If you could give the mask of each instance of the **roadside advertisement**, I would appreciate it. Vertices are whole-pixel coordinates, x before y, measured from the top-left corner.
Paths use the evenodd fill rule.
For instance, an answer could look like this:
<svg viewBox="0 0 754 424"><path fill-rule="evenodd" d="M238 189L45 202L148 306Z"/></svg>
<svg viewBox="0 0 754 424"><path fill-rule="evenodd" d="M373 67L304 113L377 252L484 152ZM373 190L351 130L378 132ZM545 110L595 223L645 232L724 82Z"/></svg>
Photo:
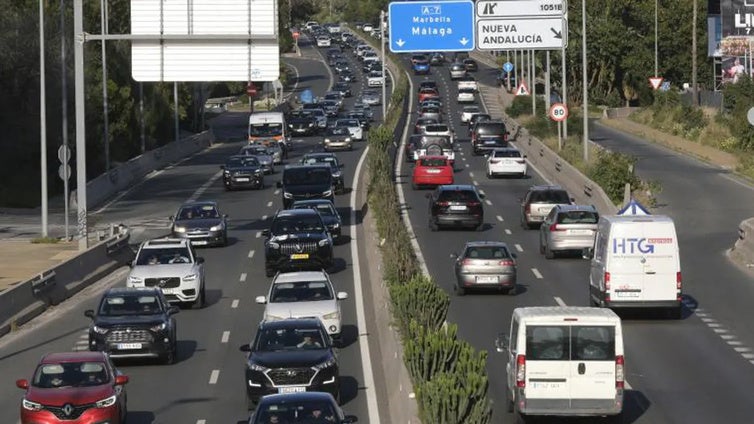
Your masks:
<svg viewBox="0 0 754 424"><path fill-rule="evenodd" d="M754 36L754 0L721 0L721 6L722 28L722 37L725 38L731 36Z"/></svg>

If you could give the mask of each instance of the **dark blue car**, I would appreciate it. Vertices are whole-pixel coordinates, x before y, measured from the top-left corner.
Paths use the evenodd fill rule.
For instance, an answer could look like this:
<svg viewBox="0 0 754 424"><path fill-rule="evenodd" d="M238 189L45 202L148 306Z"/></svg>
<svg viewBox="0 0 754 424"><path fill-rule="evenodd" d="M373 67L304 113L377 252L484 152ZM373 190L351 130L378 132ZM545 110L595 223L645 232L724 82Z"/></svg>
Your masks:
<svg viewBox="0 0 754 424"><path fill-rule="evenodd" d="M415 61L413 64L413 70L415 75L425 74L425 75L430 73L430 66L429 61L425 60L421 60L419 61Z"/></svg>

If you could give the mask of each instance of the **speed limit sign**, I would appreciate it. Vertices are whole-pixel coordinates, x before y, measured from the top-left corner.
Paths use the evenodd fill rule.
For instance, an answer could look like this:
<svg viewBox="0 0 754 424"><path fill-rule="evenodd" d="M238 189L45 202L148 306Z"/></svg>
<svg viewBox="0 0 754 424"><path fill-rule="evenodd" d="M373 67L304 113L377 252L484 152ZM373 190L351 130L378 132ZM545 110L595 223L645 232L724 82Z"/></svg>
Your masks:
<svg viewBox="0 0 754 424"><path fill-rule="evenodd" d="M562 103L555 103L550 106L549 115L550 119L557 122L561 122L567 119L569 114L568 109L566 105Z"/></svg>

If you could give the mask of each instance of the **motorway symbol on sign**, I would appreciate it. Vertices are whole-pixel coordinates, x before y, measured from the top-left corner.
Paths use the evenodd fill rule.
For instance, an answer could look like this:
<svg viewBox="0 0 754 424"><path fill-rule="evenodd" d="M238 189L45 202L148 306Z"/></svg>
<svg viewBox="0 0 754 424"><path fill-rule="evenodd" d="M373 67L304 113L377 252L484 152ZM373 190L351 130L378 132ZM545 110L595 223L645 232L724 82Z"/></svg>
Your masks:
<svg viewBox="0 0 754 424"><path fill-rule="evenodd" d="M549 116L553 121L560 122L566 120L569 114L568 109L566 105L562 103L555 103L551 105L549 112Z"/></svg>
<svg viewBox="0 0 754 424"><path fill-rule="evenodd" d="M515 94L517 96L523 96L530 95L530 93L528 87L524 81L522 81L518 86L516 89Z"/></svg>
<svg viewBox="0 0 754 424"><path fill-rule="evenodd" d="M654 90L658 90L663 81L663 77L649 77L648 79L651 86Z"/></svg>
<svg viewBox="0 0 754 424"><path fill-rule="evenodd" d="M545 18L515 19L478 19L477 24L477 49L482 50L504 50L527 49L541 50L560 49L567 46L568 23L567 19L556 17L549 17Z"/></svg>
<svg viewBox="0 0 754 424"><path fill-rule="evenodd" d="M513 70L514 66L511 62L507 62L503 64L502 68L506 73L510 73Z"/></svg>
<svg viewBox="0 0 754 424"><path fill-rule="evenodd" d="M567 11L567 4L566 0L519 0L491 1L483 0L476 3L476 12L477 16L482 18L519 17L541 17L550 16L563 17Z"/></svg>
<svg viewBox="0 0 754 424"><path fill-rule="evenodd" d="M419 52L456 51L472 51L475 46L474 19L474 3L470 0L434 1L436 2L412 1L391 2L389 6L388 19L390 50L395 53Z"/></svg>

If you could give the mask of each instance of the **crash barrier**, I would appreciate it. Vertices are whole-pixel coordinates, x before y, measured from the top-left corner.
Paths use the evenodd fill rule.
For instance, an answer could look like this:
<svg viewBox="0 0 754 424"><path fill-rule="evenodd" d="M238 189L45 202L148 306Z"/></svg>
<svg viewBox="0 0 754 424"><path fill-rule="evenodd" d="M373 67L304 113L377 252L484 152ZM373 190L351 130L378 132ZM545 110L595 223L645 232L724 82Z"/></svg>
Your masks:
<svg viewBox="0 0 754 424"><path fill-rule="evenodd" d="M117 193L130 187L149 173L196 153L212 145L215 140L212 130L208 130L165 145L149 151L130 160L87 182L87 209L94 208L113 196ZM73 209L77 207L77 190L72 190L70 198L70 203Z"/></svg>
<svg viewBox="0 0 754 424"><path fill-rule="evenodd" d="M643 109L639 107L624 107L620 108L608 108L603 110L603 117L612 119L619 118L626 118L632 114L635 110L636 111Z"/></svg>
<svg viewBox="0 0 754 424"><path fill-rule="evenodd" d="M738 238L729 252L731 258L748 268L754 268L754 217L741 221L738 228Z"/></svg>
<svg viewBox="0 0 754 424"><path fill-rule="evenodd" d="M133 259L134 253L129 245L130 234L127 228L121 226L112 228L110 236L94 246L70 259L0 293L0 338L16 328L44 312L50 307L58 304L71 297Z"/></svg>

